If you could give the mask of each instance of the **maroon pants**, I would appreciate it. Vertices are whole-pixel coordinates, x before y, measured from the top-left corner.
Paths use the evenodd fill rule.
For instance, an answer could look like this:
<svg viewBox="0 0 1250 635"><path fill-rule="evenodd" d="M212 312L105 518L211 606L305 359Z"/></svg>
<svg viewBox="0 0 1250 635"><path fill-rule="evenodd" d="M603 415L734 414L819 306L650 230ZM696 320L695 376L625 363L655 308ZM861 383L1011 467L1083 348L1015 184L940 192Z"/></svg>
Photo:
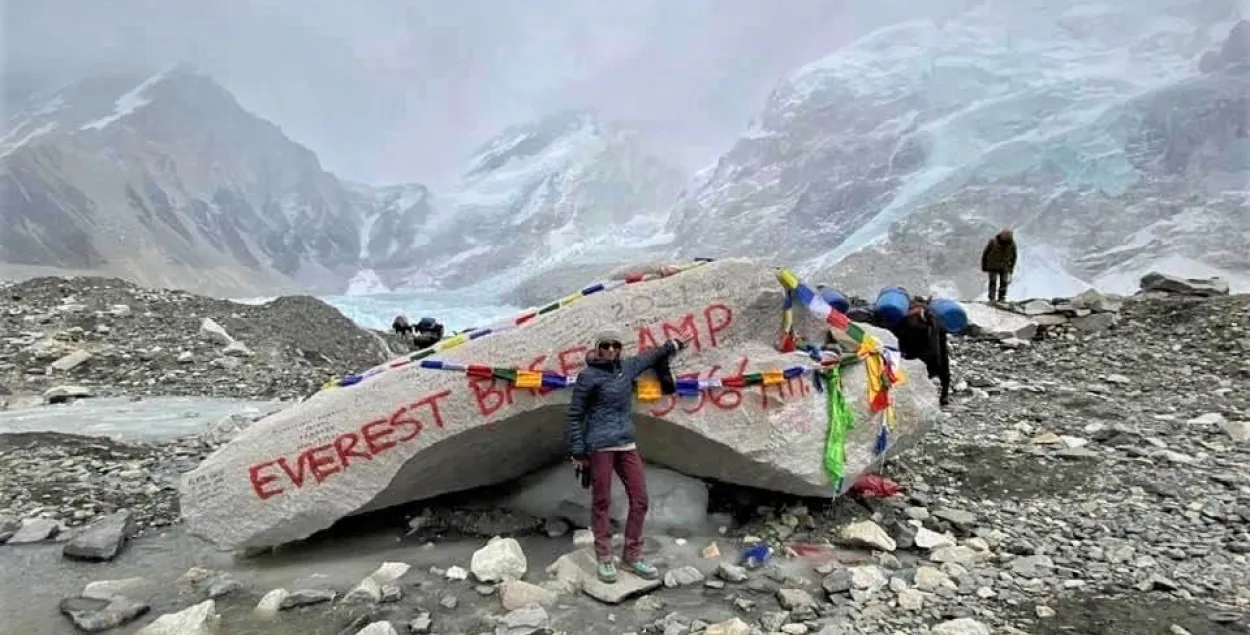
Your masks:
<svg viewBox="0 0 1250 635"><path fill-rule="evenodd" d="M641 559L643 554L643 530L649 503L642 461L636 450L592 452L589 456L591 477L592 509L592 531L594 535L595 552L600 561L608 560L612 556L611 541L611 489L613 472L620 476L629 501L628 514L624 531L624 560L629 563Z"/></svg>

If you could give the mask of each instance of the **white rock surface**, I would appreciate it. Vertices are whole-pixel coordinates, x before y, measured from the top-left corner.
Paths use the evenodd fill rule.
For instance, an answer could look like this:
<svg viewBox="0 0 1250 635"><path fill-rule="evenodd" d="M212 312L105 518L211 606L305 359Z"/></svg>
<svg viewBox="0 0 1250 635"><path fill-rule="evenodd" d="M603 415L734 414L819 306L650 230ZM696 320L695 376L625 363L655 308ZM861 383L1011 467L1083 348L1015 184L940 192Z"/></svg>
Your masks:
<svg viewBox="0 0 1250 635"><path fill-rule="evenodd" d="M215 609L215 601L207 600L198 604L179 612L163 615L137 632L136 635L220 635L219 625L220 621Z"/></svg>
<svg viewBox="0 0 1250 635"><path fill-rule="evenodd" d="M470 571L479 582L500 582L504 580L522 578L527 571L528 565L526 557L519 543L514 538L504 538L496 536L471 556Z"/></svg>
<svg viewBox="0 0 1250 635"><path fill-rule="evenodd" d="M1001 309L984 303L966 302L962 304L966 311L969 323L974 334L995 339L1006 339L1015 338L1023 340L1031 340L1040 326L1036 320L1014 312Z"/></svg>
<svg viewBox="0 0 1250 635"><path fill-rule="evenodd" d="M353 386L324 391L255 423L182 478L181 509L191 532L227 549L268 546L304 538L349 515L522 477L564 453L563 416L570 390L511 389L505 381L469 379L463 372L429 369L412 363L378 373ZM631 335L627 353L685 329L698 339L674 361L674 372L722 376L785 368L805 361L774 349L783 294L773 269L742 260L722 260L666 278L589 296L513 330L476 339L432 357L446 361L576 372L582 362L583 349L596 332L613 327ZM759 386L635 405L639 448L649 460L689 475L799 495L837 496L822 461L827 425L823 394L814 391L808 378L765 389ZM898 425L890 443L905 442L940 416L935 391L920 362L903 363L909 381L894 392ZM868 413L862 364L843 372L844 389L858 423L846 442L846 484L875 463L874 442L877 427ZM821 325L800 311L797 326L816 338ZM871 330L885 345L895 344L888 332Z"/></svg>
<svg viewBox="0 0 1250 635"><path fill-rule="evenodd" d="M378 621L370 624L358 631L357 635L398 635L397 631L391 623L387 621Z"/></svg>

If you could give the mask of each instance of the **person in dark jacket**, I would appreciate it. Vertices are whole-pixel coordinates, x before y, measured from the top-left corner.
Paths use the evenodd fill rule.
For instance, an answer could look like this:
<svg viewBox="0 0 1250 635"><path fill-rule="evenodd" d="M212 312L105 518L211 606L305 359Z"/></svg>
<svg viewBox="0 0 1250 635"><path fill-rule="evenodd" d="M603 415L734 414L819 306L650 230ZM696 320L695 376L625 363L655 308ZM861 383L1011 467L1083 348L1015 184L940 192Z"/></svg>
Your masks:
<svg viewBox="0 0 1250 635"><path fill-rule="evenodd" d="M643 559L643 529L649 504L642 461L637 450L635 428L632 420L633 388L635 380L643 373L666 361L685 346L680 340L669 340L661 346L631 357L622 357L623 337L616 331L607 331L596 336L592 350L586 354L586 367L577 375L566 419L566 439L573 462L578 469L589 472L592 498L592 529L600 579L610 583L616 580L617 572L611 551L611 526L610 517L612 476L614 471L621 479L629 500L629 509L624 532L624 551L622 561L627 570L643 578L656 579L659 571Z"/></svg>
<svg viewBox="0 0 1250 635"><path fill-rule="evenodd" d="M994 237L989 240L983 251L981 262L982 271L988 274L988 301L1005 301L1017 259L1017 249L1011 229L1003 229Z"/></svg>
<svg viewBox="0 0 1250 635"><path fill-rule="evenodd" d="M940 325L936 316L928 308L927 301L922 298L913 298L907 314L899 322L888 329L896 336L901 355L906 359L918 359L924 362L929 377L938 379L940 383L940 405L948 405L951 380L949 350L947 332Z"/></svg>

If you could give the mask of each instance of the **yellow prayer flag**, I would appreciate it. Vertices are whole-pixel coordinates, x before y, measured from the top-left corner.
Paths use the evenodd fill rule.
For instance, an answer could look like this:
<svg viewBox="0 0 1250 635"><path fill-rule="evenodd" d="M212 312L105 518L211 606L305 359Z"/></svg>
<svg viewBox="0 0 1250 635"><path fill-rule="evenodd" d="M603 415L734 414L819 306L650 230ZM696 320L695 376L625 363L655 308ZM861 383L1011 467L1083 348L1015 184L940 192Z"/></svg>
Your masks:
<svg viewBox="0 0 1250 635"><path fill-rule="evenodd" d="M663 396L658 379L648 377L646 378L641 378L637 380L637 396L638 400L646 402L658 401Z"/></svg>
<svg viewBox="0 0 1250 635"><path fill-rule="evenodd" d="M798 280L796 275L788 270L782 269L777 272L776 276L780 284L787 289L795 289L798 285Z"/></svg>
<svg viewBox="0 0 1250 635"><path fill-rule="evenodd" d="M542 383L542 376L540 372L521 370L516 371L515 387L532 389L541 387Z"/></svg>
<svg viewBox="0 0 1250 635"><path fill-rule="evenodd" d="M765 386L770 386L785 384L785 378L782 370L770 370L762 372L762 381Z"/></svg>
<svg viewBox="0 0 1250 635"><path fill-rule="evenodd" d="M438 346L438 351L445 351L460 345L468 341L468 333L462 333L446 340L444 340L442 344Z"/></svg>

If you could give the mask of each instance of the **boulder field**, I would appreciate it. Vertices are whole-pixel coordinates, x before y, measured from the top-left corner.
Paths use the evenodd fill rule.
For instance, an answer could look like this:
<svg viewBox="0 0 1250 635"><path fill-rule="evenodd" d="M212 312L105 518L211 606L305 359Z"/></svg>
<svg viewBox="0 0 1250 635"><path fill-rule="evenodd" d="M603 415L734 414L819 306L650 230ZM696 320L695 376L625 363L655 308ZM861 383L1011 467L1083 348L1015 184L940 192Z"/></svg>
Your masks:
<svg viewBox="0 0 1250 635"><path fill-rule="evenodd" d="M510 481L564 457L564 417L570 391L562 385L578 371L593 334L609 327L627 333L626 355L680 335L689 338L689 347L673 360L673 373L686 379L747 378L746 385L707 386L679 395L639 395L635 408L640 450L649 461L689 475L797 495L831 497L877 463L883 414L868 412L866 363L853 363L842 370L842 392L856 423L846 436L843 479L830 474L825 463L829 421L826 393L812 380L817 364L809 355L777 350L785 293L775 270L746 260L721 260L687 268L608 282L601 291L592 286L547 307L527 320L507 320L482 337L451 339L362 374L255 423L182 478L181 507L190 531L228 549L270 546L307 537L344 517L452 492ZM886 436L889 452L914 437L940 417L936 391L918 362L901 362L906 380L892 390L894 423ZM795 304L795 328L813 341L822 341L826 322ZM864 326L881 344L894 345L892 335Z"/></svg>

